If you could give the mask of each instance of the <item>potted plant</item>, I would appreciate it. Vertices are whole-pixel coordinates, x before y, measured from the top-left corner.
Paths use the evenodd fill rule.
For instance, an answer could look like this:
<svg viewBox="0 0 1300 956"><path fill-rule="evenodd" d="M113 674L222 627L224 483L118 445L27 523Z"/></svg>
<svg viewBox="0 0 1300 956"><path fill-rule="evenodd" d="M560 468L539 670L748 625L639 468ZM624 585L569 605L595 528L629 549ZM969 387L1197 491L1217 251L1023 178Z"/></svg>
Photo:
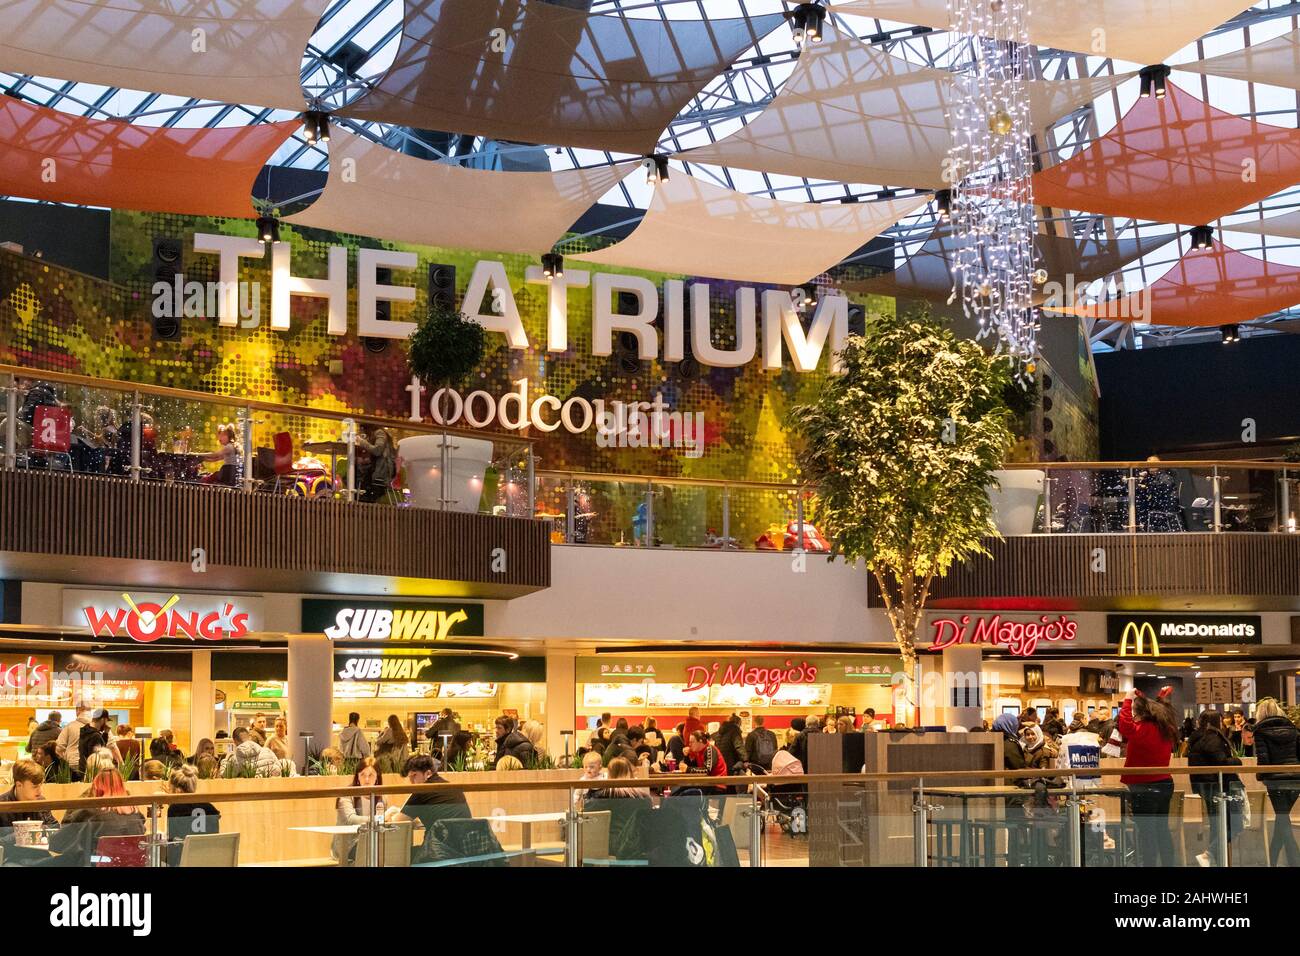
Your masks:
<svg viewBox="0 0 1300 956"><path fill-rule="evenodd" d="M415 504L427 507L447 506L454 510L477 512L485 474L493 458L491 441L425 435L406 438L399 443L399 455L409 466L406 482ZM443 301L435 301L406 343L410 372L436 397L437 417L445 421L452 412L449 397L439 391L461 384L481 364L486 346L486 332L482 326Z"/></svg>
<svg viewBox="0 0 1300 956"><path fill-rule="evenodd" d="M946 574L954 562L987 553L983 539L995 534L988 491L1012 441L1001 361L972 341L960 339L924 311L907 316L870 316L864 334L849 337L840 355L843 374L829 376L815 400L792 409L791 420L803 444L798 457L804 479L818 489L820 519L832 542L830 557L862 563L875 578L905 667L910 700L915 706L916 642L933 580Z"/></svg>

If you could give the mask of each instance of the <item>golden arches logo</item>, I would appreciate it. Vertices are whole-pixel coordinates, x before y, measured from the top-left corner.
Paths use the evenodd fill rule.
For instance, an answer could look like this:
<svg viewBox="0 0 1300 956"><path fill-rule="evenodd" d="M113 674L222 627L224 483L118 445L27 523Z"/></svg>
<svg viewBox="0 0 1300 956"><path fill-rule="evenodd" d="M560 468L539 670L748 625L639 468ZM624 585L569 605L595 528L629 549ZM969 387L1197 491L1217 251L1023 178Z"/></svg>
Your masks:
<svg viewBox="0 0 1300 956"><path fill-rule="evenodd" d="M1130 621L1126 624L1122 633L1119 648L1119 656L1124 657L1129 656L1129 644L1132 639L1135 645L1134 656L1144 656L1146 639L1149 638L1151 646L1150 657L1160 657L1160 651L1154 628L1151 623Z"/></svg>

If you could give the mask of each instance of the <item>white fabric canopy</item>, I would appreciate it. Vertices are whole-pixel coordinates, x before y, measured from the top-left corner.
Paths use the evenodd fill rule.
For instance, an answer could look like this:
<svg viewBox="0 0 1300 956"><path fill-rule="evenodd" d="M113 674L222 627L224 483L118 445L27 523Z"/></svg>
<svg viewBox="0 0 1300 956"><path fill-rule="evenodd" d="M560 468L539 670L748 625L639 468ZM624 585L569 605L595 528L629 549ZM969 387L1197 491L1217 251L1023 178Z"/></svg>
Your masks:
<svg viewBox="0 0 1300 956"><path fill-rule="evenodd" d="M829 30L826 41L806 48L789 78L773 101L742 129L715 143L678 153L676 158L686 161L752 169L773 173L837 181L937 189L945 186L944 165L953 142L947 117L952 100L953 73L915 65L842 34L832 40ZM1127 78L1120 76L1079 80L1031 82L1031 115L1038 130L1088 103Z"/></svg>
<svg viewBox="0 0 1300 956"><path fill-rule="evenodd" d="M0 0L0 68L8 71L209 100L300 110L306 105L298 77L306 47L328 0L70 0Z"/></svg>
<svg viewBox="0 0 1300 956"><path fill-rule="evenodd" d="M794 285L816 277L907 215L923 207L931 197L925 195L871 203L845 204L802 204L752 196L709 184L674 170L667 181L659 183L642 222L627 239L604 249L567 258L598 264L693 276Z"/></svg>
<svg viewBox="0 0 1300 956"><path fill-rule="evenodd" d="M1226 232L1234 232L1288 238L1300 239L1300 210L1260 220L1255 220L1234 224L1223 224L1222 229Z"/></svg>
<svg viewBox="0 0 1300 956"><path fill-rule="evenodd" d="M505 172L480 170L410 157L337 128L331 133L328 181L321 196L307 209L286 219L289 223L404 242L499 252L546 253L590 206L639 164L632 162L590 169L553 172Z"/></svg>
<svg viewBox="0 0 1300 956"><path fill-rule="evenodd" d="M1157 64L1252 5L1246 0L1031 0L1028 31L1030 42L1039 46L1120 59L1144 65ZM947 0L837 0L831 8L838 13L852 14L947 30L950 26Z"/></svg>
<svg viewBox="0 0 1300 956"><path fill-rule="evenodd" d="M1300 89L1300 31L1294 31L1271 40L1230 53L1200 61L1177 65L1175 69L1296 89Z"/></svg>

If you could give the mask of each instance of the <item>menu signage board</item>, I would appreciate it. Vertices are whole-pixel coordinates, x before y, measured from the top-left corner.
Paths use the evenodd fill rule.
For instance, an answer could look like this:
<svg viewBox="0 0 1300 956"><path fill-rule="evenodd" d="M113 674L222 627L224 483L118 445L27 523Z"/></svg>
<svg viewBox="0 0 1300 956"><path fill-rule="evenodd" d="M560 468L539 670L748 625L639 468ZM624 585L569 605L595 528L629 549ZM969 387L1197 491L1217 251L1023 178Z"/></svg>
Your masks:
<svg viewBox="0 0 1300 956"><path fill-rule="evenodd" d="M176 681L187 682L192 679L191 655L187 653L158 653L144 652L97 654L81 652L62 652L54 655L54 670L60 674L81 675L88 679L105 679L135 681Z"/></svg>
<svg viewBox="0 0 1300 956"><path fill-rule="evenodd" d="M1260 616L1240 615L1163 615L1149 614L1127 615L1112 614L1107 616L1107 636L1109 643L1119 645L1119 656L1147 656L1158 657L1162 646L1183 646L1257 644L1262 643L1262 620Z"/></svg>
<svg viewBox="0 0 1300 956"><path fill-rule="evenodd" d="M199 641L214 642L240 639L261 628L261 597L191 593L76 589L64 588L63 593L63 624L78 628L101 640L146 643L165 641L194 642Z"/></svg>
<svg viewBox="0 0 1300 956"><path fill-rule="evenodd" d="M1096 668L1080 667L1078 689L1079 693L1087 695L1112 694L1118 692L1118 675L1112 671Z"/></svg>
<svg viewBox="0 0 1300 956"><path fill-rule="evenodd" d="M480 636L484 635L484 613L482 604L435 602L414 603L304 599L302 603L302 630L306 633L322 633L331 640L422 643L447 640L454 637Z"/></svg>

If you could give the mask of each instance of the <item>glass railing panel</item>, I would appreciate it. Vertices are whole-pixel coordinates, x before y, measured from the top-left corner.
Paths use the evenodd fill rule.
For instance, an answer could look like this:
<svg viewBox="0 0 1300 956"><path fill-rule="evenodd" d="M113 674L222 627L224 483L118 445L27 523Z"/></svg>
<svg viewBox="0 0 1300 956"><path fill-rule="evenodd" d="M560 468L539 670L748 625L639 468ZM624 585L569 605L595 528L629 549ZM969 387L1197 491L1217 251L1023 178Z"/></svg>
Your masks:
<svg viewBox="0 0 1300 956"><path fill-rule="evenodd" d="M177 483L201 483L215 487L241 488L244 475L243 444L243 409L235 403L184 399L167 396L146 395L141 398L140 429L140 459L143 480ZM123 425L125 448L130 448L131 419L129 415Z"/></svg>
<svg viewBox="0 0 1300 956"><path fill-rule="evenodd" d="M80 473L127 476L130 462L129 429L123 430L123 423L130 421L131 400L129 394L103 389L61 384L33 379L19 381L14 440L16 454L15 467L22 469L76 472ZM4 442L8 430L0 426L0 443Z"/></svg>
<svg viewBox="0 0 1300 956"><path fill-rule="evenodd" d="M1051 517L1050 533L1120 533L1127 532L1130 518L1128 472L1120 469L1052 469L1047 471L1048 493L1043 496L1034 530L1039 534L1045 530L1042 509L1044 505L1050 507Z"/></svg>
<svg viewBox="0 0 1300 956"><path fill-rule="evenodd" d="M711 530L717 535L711 523L709 488L702 486L668 484L656 484L655 493L654 518L656 546L675 548L708 548ZM720 494L718 500L719 508L718 517L720 525Z"/></svg>
<svg viewBox="0 0 1300 956"><path fill-rule="evenodd" d="M739 550L781 551L795 549L797 536L794 529L798 516L797 499L794 492L781 489L739 487L730 489L730 537L734 538Z"/></svg>
<svg viewBox="0 0 1300 956"><path fill-rule="evenodd" d="M551 476L537 476L536 484L534 517L547 523L552 544L567 543L567 508L569 481L563 478Z"/></svg>
<svg viewBox="0 0 1300 956"><path fill-rule="evenodd" d="M1281 501L1280 472L1261 469L1219 468L1221 530L1225 532L1273 532L1278 530L1281 519Z"/></svg>

